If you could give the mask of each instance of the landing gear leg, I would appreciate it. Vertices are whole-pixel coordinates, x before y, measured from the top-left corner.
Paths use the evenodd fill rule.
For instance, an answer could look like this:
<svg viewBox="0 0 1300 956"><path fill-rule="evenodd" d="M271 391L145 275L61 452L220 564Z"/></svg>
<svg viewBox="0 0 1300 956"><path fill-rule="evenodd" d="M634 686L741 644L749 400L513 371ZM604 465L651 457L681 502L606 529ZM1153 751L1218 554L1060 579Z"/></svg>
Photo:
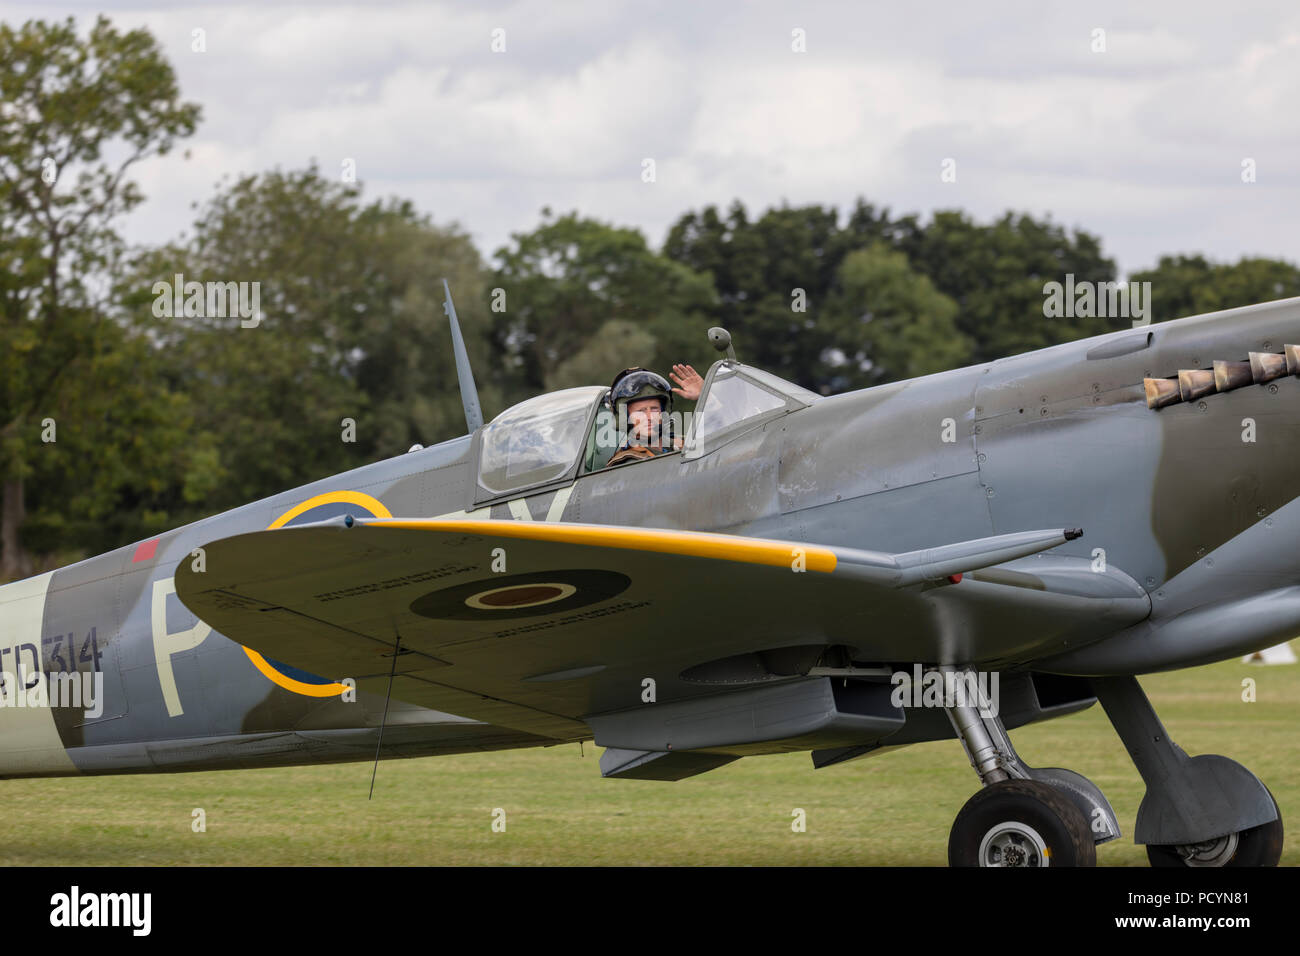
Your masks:
<svg viewBox="0 0 1300 956"><path fill-rule="evenodd" d="M1114 812L1098 788L1080 774L1058 768L1031 768L1018 757L1001 720L985 698L972 669L944 667L945 680L974 691L964 699L973 701L947 707L948 717L984 787L971 798L959 812L950 834L949 859L950 866L1028 867L1096 865L1095 845L1120 836Z"/></svg>
<svg viewBox="0 0 1300 956"><path fill-rule="evenodd" d="M1138 812L1134 841L1146 845L1152 866L1272 866L1280 862L1283 834L1280 810L1266 786L1243 766L1221 755L1188 756L1168 735L1135 677L1092 678L1092 686L1115 729L1127 749L1147 788Z"/></svg>

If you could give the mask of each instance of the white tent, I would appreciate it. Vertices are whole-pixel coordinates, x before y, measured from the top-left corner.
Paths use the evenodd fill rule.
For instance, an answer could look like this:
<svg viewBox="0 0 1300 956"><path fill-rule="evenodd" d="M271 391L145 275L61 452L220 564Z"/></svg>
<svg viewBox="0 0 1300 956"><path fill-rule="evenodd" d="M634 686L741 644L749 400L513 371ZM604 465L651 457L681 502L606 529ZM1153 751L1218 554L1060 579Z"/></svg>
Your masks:
<svg viewBox="0 0 1300 956"><path fill-rule="evenodd" d="M1297 658L1289 643L1283 643L1243 657L1242 663L1281 664L1291 664L1297 662Z"/></svg>

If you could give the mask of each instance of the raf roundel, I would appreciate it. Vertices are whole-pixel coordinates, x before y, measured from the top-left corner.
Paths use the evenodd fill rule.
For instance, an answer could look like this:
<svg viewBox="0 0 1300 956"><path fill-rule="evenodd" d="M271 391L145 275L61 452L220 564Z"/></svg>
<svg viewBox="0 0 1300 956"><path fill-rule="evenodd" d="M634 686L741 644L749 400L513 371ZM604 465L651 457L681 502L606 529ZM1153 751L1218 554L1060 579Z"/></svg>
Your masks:
<svg viewBox="0 0 1300 956"><path fill-rule="evenodd" d="M612 598L628 588L632 580L625 575L607 570L571 569L492 577L430 592L415 600L409 607L413 613L430 619L461 620L509 619L566 612Z"/></svg>

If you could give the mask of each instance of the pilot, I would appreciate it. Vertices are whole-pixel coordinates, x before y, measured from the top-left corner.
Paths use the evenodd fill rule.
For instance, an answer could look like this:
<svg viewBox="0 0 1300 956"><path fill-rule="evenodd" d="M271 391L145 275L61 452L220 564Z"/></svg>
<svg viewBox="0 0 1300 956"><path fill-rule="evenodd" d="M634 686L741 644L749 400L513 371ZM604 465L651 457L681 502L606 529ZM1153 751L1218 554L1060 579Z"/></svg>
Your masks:
<svg viewBox="0 0 1300 956"><path fill-rule="evenodd" d="M683 438L672 434L671 407L674 392L687 400L699 399L703 378L690 365L676 364L669 373L676 387L658 374L639 367L626 369L616 375L611 385L608 400L618 422L627 421L628 433L624 445L613 454L605 467L631 460L646 459L678 450L682 447ZM620 406L627 406L623 413Z"/></svg>

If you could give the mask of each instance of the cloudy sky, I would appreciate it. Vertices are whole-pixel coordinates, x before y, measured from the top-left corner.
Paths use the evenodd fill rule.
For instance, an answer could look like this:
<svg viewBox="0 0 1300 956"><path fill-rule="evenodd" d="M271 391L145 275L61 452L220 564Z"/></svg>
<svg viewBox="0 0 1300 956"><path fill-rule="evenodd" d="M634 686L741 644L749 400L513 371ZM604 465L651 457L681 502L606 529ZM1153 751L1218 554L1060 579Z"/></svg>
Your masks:
<svg viewBox="0 0 1300 956"><path fill-rule="evenodd" d="M73 16L85 27L102 11L120 27L148 26L175 67L184 96L201 104L205 115L184 162L178 153L140 165L137 177L148 198L124 230L132 241L161 242L182 232L221 176L318 163L339 174L351 159L369 197L394 194L412 199L438 222L459 221L488 257L515 232L535 228L543 205L641 228L655 247L683 211L742 199L752 212L784 201L849 207L858 195L899 213L961 207L983 221L1014 208L1094 232L1124 273L1151 265L1162 252L1202 252L1222 261L1257 254L1300 261L1300 5L1278 2L1056 3L989 0L979 3L576 2L344 3L16 3L0 0L0 20ZM655 182L642 181L646 159L654 160ZM1242 182L1246 162L1253 162L1255 182ZM941 181L949 158L957 181Z"/></svg>

